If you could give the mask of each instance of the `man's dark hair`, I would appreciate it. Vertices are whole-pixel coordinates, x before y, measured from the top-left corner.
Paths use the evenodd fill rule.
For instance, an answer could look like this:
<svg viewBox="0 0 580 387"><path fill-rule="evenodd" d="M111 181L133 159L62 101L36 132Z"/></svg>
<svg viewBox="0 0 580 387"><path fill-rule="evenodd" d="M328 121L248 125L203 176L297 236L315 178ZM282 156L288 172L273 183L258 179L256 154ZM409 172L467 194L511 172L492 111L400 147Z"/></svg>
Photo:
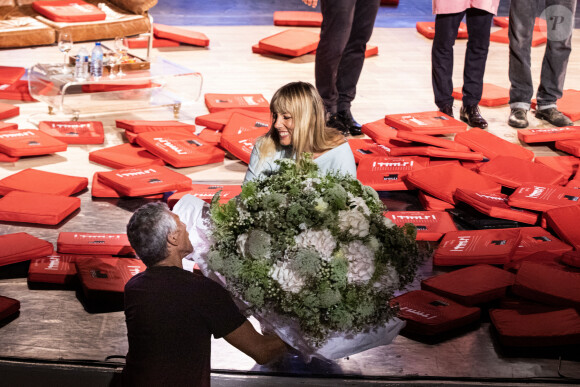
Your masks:
<svg viewBox="0 0 580 387"><path fill-rule="evenodd" d="M127 224L127 235L130 243L140 259L144 262L148 268L165 259L167 255L167 236L177 228L177 224L168 207L165 203L157 202L146 204L137 209Z"/></svg>

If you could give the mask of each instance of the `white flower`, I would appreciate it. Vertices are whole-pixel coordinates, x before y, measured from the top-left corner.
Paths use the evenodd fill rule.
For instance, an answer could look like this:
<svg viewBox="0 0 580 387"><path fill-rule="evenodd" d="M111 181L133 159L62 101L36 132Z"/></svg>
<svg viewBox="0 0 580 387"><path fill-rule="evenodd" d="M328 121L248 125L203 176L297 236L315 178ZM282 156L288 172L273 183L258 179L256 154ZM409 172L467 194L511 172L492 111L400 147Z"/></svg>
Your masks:
<svg viewBox="0 0 580 387"><path fill-rule="evenodd" d="M374 287L389 288L399 289L399 277L396 269L391 265L387 264L384 270L384 272L374 285Z"/></svg>
<svg viewBox="0 0 580 387"><path fill-rule="evenodd" d="M242 222L246 220L247 219L249 219L253 216L247 211L246 211L240 207L237 208L237 209L239 216L239 222Z"/></svg>
<svg viewBox="0 0 580 387"><path fill-rule="evenodd" d="M374 273L375 269L374 260L374 252L362 242L357 240L350 243L346 246L343 246L343 251L348 261L347 281L350 283L363 283L368 282Z"/></svg>
<svg viewBox="0 0 580 387"><path fill-rule="evenodd" d="M352 235L358 237L366 237L369 233L369 229L370 225L364 214L359 211L355 209L356 210L339 211L338 215L339 221L339 227L341 231L348 231Z"/></svg>
<svg viewBox="0 0 580 387"><path fill-rule="evenodd" d="M315 201L316 205L315 206L315 210L322 213L328 209L328 203L326 202L321 198L317 198Z"/></svg>
<svg viewBox="0 0 580 387"><path fill-rule="evenodd" d="M389 218L385 217L383 217L383 222L387 228L391 228L395 227L395 223Z"/></svg>
<svg viewBox="0 0 580 387"><path fill-rule="evenodd" d="M363 214L368 216L370 215L370 211L364 199L360 197L356 197L349 192L348 195L351 207L353 205L355 209L359 209Z"/></svg>
<svg viewBox="0 0 580 387"><path fill-rule="evenodd" d="M380 243L378 239L374 236L370 236L367 246L375 253L379 251L380 247Z"/></svg>
<svg viewBox="0 0 580 387"><path fill-rule="evenodd" d="M323 260L330 261L333 252L336 247L336 242L330 231L326 229L319 231L309 229L301 233L295 237L295 241L298 247L306 248L313 247L320 255Z"/></svg>
<svg viewBox="0 0 580 387"><path fill-rule="evenodd" d="M245 246L248 238L248 234L247 233L243 233L238 236L236 242L238 248L238 252L243 256L245 257Z"/></svg>
<svg viewBox="0 0 580 387"><path fill-rule="evenodd" d="M284 291L288 291L293 293L297 293L301 290L304 285L304 279L300 278L296 273L288 268L289 263L287 262L282 263L278 262L270 269L269 276L278 282Z"/></svg>

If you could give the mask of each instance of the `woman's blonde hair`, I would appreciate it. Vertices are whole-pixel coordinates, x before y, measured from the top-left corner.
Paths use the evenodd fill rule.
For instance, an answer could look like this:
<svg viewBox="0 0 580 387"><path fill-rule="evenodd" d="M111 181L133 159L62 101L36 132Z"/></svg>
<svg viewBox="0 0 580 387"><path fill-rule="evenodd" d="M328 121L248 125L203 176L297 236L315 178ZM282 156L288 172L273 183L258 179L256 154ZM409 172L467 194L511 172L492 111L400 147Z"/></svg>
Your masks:
<svg viewBox="0 0 580 387"><path fill-rule="evenodd" d="M325 111L322 99L312 84L298 81L287 84L278 89L272 98L270 105L272 117L272 124L268 133L258 140L257 144L262 159L281 149L279 134L274 125L278 114L290 114L293 119L294 127L292 134L292 154L298 162L304 152L319 153L329 150L345 142L344 136L336 129L326 127Z"/></svg>

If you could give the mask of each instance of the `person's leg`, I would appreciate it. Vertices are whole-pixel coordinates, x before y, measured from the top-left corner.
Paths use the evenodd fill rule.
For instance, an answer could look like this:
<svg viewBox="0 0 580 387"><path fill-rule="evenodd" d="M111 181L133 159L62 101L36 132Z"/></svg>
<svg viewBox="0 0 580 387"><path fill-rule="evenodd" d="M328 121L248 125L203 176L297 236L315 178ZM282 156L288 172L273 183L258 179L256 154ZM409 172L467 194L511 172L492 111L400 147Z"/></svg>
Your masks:
<svg viewBox="0 0 580 387"><path fill-rule="evenodd" d="M453 48L457 35L459 26L465 12L451 14L442 14L436 15L435 26L435 35L433 40L431 56L432 64L432 85L435 99L435 103L439 109L447 114L452 115L452 111L453 99L452 95L453 89L452 77L453 71Z"/></svg>
<svg viewBox="0 0 580 387"><path fill-rule="evenodd" d="M490 31L493 14L483 10L474 8L470 8L466 10L466 21L468 32L468 39L466 52L465 56L463 78L464 81L462 89L463 97L463 106L460 113L461 119L473 127L478 127L483 129L487 127L487 123L480 114L478 107L482 95L483 87L483 81L489 46Z"/></svg>
<svg viewBox="0 0 580 387"><path fill-rule="evenodd" d="M541 74L541 79L537 94L537 108L536 117L542 119L546 120L556 126L566 126L572 124L571 120L557 110L556 102L562 95L568 62L571 50L572 33L574 25L574 14L576 6L576 0L546 0L546 15L548 40L543 60Z"/></svg>
<svg viewBox="0 0 580 387"><path fill-rule="evenodd" d="M510 107L512 110L508 123L511 126L519 128L527 127L528 123L525 113L529 110L533 93L533 86L531 72L531 47L538 0L511 0L509 18L509 79L511 84L510 91Z"/></svg>

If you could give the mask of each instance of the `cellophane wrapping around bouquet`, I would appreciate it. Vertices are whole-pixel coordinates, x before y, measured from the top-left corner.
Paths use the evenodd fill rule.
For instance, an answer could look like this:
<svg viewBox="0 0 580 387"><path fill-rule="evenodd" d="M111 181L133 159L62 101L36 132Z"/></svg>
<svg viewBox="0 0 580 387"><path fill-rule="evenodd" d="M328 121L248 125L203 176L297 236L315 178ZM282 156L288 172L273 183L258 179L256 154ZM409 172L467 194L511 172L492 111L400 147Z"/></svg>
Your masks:
<svg viewBox="0 0 580 387"><path fill-rule="evenodd" d="M308 358L315 357L335 359L391 342L404 325L388 302L395 291L403 288L413 280L422 256L415 241L415 226L397 227L383 215L385 209L376 192L352 177L338 174L320 175L316 165L308 155L298 163L288 159L279 160L280 173L245 183L239 196L224 204L219 204L217 195L211 203L209 232L212 243L207 254L199 254L200 265L206 274L221 280L232 294L248 306L247 312L255 316L264 328L275 331L285 342L299 350Z"/></svg>

